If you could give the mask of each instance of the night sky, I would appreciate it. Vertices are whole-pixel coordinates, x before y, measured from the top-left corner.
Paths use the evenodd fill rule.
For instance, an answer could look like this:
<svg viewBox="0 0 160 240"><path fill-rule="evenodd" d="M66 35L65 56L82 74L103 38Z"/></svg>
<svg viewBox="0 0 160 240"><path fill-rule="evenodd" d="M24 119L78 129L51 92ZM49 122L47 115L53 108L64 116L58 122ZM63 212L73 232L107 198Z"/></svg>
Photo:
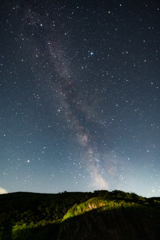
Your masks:
<svg viewBox="0 0 160 240"><path fill-rule="evenodd" d="M160 1L154 1L117 0L101 1L75 1L9 0L1 2L0 19L0 193L7 192L27 191L32 192L55 193L66 191L91 191L103 189L111 191L117 189L129 192L133 192L148 197L160 195Z"/></svg>

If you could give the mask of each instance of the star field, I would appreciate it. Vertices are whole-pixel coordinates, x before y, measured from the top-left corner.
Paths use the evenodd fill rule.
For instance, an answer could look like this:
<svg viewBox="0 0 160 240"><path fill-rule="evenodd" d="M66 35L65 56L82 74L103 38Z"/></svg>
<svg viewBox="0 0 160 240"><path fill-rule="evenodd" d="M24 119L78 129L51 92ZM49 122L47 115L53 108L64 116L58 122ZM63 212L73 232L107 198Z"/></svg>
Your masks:
<svg viewBox="0 0 160 240"><path fill-rule="evenodd" d="M65 191L93 191L97 189L107 189L111 191L115 189L132 192L145 196L160 196L160 113L159 109L160 101L160 58L159 54L160 42L160 3L156 1L84 1L24 1L14 1L3 1L0 16L0 28L1 34L0 49L0 193L22 191L54 193Z"/></svg>

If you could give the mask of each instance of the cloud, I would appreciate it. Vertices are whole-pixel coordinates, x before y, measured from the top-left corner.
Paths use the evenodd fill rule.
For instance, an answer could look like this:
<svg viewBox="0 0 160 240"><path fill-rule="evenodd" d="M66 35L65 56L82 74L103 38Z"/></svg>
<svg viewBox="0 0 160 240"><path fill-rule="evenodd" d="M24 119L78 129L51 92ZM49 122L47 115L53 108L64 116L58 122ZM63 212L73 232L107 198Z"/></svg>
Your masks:
<svg viewBox="0 0 160 240"><path fill-rule="evenodd" d="M6 194L8 192L6 190L0 187L0 194Z"/></svg>

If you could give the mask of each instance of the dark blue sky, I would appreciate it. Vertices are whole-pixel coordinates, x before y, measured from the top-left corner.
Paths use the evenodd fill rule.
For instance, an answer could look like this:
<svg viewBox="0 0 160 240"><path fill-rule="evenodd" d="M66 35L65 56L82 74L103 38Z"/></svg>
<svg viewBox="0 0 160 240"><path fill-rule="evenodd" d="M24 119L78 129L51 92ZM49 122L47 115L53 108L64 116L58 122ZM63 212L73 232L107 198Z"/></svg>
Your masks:
<svg viewBox="0 0 160 240"><path fill-rule="evenodd" d="M146 196L159 196L160 192L160 109L160 58L159 54L160 44L160 3L156 1L57 1L13 1L2 1L0 20L0 30L1 34L0 43L0 192L27 191L53 193L65 191L92 191L98 189L106 189L110 190L118 189Z"/></svg>

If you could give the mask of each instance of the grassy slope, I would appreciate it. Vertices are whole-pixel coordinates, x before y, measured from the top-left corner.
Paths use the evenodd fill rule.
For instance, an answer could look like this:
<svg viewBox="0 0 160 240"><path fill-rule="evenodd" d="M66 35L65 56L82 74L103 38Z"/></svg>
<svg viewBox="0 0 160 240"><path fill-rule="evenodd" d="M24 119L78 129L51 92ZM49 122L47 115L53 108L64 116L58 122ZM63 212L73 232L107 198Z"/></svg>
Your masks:
<svg viewBox="0 0 160 240"><path fill-rule="evenodd" d="M120 191L109 192L107 191L96 191L93 193L69 193L65 192L60 194L17 193L13 193L4 195L0 195L0 240L11 239L23 240L28 239L67 239L74 239L78 240L78 236L84 235L82 239L107 239L121 239L158 239L157 234L159 237L160 211L160 199L147 199L132 193L127 193Z"/></svg>

